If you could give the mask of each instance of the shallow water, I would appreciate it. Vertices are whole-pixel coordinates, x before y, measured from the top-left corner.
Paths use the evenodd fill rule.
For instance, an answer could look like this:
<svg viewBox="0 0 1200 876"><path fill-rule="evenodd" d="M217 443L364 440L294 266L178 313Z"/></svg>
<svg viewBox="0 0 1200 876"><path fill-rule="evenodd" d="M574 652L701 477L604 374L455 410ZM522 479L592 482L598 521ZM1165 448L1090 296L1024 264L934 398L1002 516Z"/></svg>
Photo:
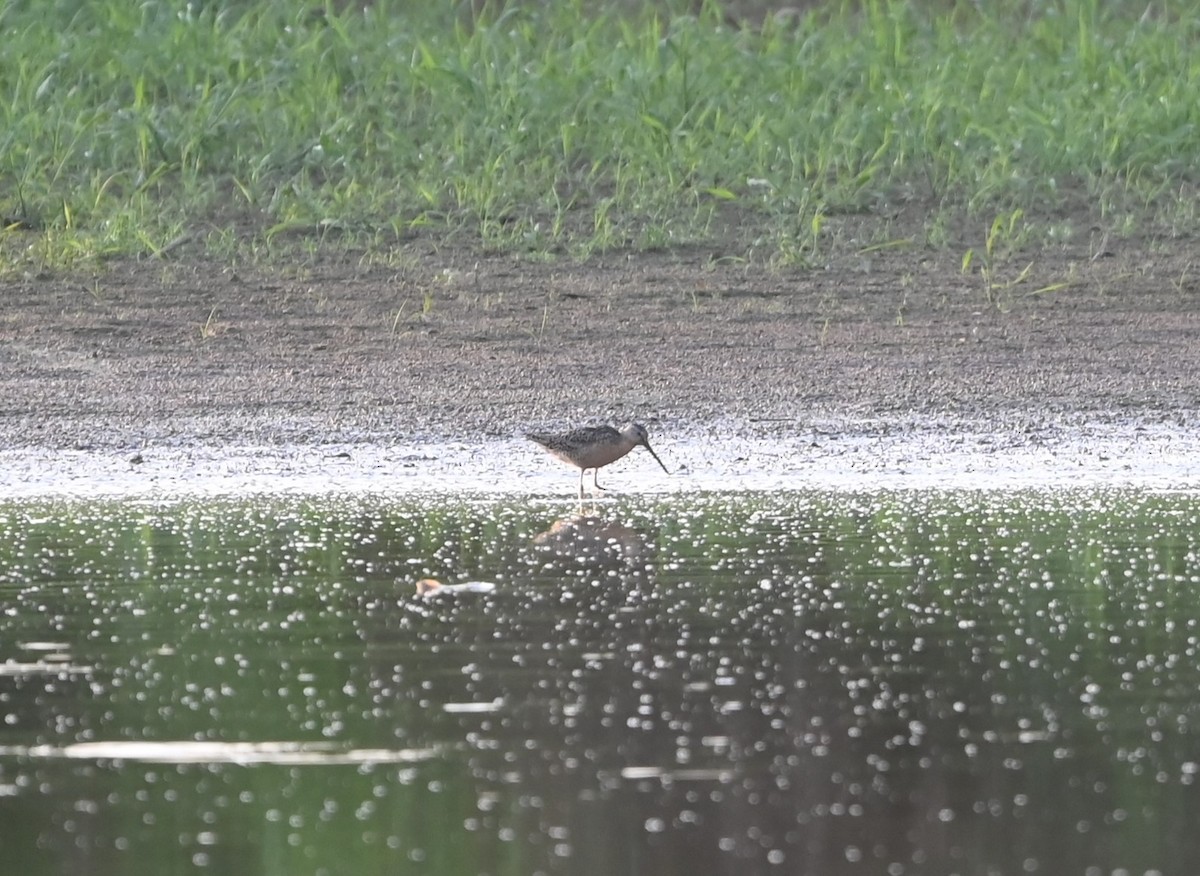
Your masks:
<svg viewBox="0 0 1200 876"><path fill-rule="evenodd" d="M1050 423L1017 418L1006 427L916 417L774 424L768 434L753 434L744 422L672 429L652 436L656 450L671 472L666 475L640 447L603 471L604 484L621 494L654 495L719 491L990 489L1105 488L1200 489L1200 434L1191 425L1130 417L1091 422ZM529 441L516 436L471 442L239 445L209 445L176 439L139 448L84 448L68 451L38 447L0 448L0 480L6 497L36 499L48 497L154 499L265 495L317 496L342 493L400 495L422 492L469 494L495 499L514 493L569 497L577 492L578 472L554 460Z"/></svg>
<svg viewBox="0 0 1200 876"><path fill-rule="evenodd" d="M587 507L524 497L390 499L330 494L233 500L40 500L0 505L0 842L9 871L24 873L349 873L820 874L1189 872L1199 858L1200 612L1200 495L1125 490L920 492L802 492L633 497ZM421 577L496 583L495 590L415 597L413 583Z"/></svg>

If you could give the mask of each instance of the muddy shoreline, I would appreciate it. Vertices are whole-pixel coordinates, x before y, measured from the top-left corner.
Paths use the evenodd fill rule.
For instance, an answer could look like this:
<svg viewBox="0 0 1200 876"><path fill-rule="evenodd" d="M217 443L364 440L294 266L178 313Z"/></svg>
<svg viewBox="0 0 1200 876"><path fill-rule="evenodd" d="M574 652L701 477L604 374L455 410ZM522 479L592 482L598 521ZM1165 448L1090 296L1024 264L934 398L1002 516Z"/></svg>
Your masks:
<svg viewBox="0 0 1200 876"><path fill-rule="evenodd" d="M7 307L0 323L0 447L124 453L231 445L378 445L510 440L526 429L640 419L664 440L704 441L706 437L801 440L811 434L986 431L1032 436L1085 424L1161 427L1189 435L1195 421L1200 377L1198 289L1186 280L1188 255L1183 244L1174 253L1136 249L1098 261L1070 251L1041 255L1026 285L988 299L977 277L962 274L954 254L922 251L846 256L817 271L715 264L705 252L610 256L579 265L439 252L407 254L403 268L365 267L350 257L280 270L233 268L203 261L117 263L92 276L24 276L5 279ZM1030 292L1065 278L1067 286L1048 295Z"/></svg>

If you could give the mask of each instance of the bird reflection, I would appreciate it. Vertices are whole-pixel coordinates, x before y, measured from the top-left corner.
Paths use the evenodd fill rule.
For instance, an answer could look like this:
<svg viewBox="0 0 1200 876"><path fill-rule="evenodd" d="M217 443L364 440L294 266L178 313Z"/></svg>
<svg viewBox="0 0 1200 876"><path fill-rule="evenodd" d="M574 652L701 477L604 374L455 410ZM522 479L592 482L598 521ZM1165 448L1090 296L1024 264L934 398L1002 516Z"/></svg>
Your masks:
<svg viewBox="0 0 1200 876"><path fill-rule="evenodd" d="M532 539L532 544L547 565L583 566L633 573L644 571L653 555L653 546L645 533L627 525L581 510L580 513L559 519Z"/></svg>

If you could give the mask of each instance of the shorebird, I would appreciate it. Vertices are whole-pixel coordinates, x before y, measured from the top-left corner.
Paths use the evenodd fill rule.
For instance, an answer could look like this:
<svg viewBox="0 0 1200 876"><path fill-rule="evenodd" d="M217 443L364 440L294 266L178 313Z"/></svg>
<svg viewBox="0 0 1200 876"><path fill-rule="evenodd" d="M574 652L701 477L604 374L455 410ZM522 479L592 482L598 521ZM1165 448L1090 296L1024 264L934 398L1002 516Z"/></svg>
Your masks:
<svg viewBox="0 0 1200 876"><path fill-rule="evenodd" d="M527 433L526 437L541 446L553 456L566 463L580 469L579 496L584 498L584 479L586 470L593 469L593 489L602 490L597 481L598 468L609 464L625 456L636 446L644 446L668 475L670 473L649 444L646 427L638 423L632 423L619 430L610 426L593 426L577 428L563 433Z"/></svg>

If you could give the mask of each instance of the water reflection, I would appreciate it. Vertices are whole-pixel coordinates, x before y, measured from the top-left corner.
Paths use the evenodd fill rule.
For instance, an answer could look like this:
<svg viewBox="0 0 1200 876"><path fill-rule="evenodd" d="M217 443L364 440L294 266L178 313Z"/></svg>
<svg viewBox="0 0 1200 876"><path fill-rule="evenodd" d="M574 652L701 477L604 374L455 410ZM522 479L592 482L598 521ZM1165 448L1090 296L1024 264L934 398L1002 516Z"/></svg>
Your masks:
<svg viewBox="0 0 1200 876"><path fill-rule="evenodd" d="M615 520L606 519L593 511L582 511L576 514L556 520L550 527L533 538L532 544L540 550L543 557L543 569L550 566L550 557L563 562L564 570L574 564L597 573L601 570L638 575L652 571L653 546L651 533Z"/></svg>
<svg viewBox="0 0 1200 876"><path fill-rule="evenodd" d="M1200 851L1190 826L1197 808L1197 587L1200 499L1182 494L920 494L695 496L656 503L602 503L568 513L540 503L402 502L356 499L144 506L135 503L0 505L0 844L14 872L133 872L202 867L228 872L681 873L1186 872ZM421 578L495 584L434 599L417 597L413 585Z"/></svg>

